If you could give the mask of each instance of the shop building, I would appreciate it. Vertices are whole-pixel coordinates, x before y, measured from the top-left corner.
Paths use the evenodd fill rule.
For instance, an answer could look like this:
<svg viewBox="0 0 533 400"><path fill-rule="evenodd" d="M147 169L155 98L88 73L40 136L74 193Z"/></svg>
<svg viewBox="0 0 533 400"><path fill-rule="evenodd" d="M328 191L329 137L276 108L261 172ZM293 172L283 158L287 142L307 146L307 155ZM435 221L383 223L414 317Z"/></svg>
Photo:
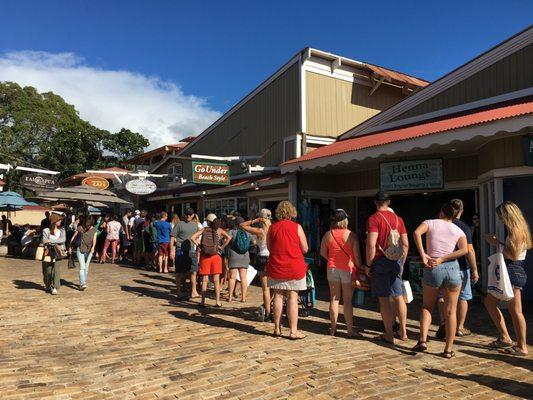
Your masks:
<svg viewBox="0 0 533 400"><path fill-rule="evenodd" d="M352 228L365 238L365 221L373 211L372 197L379 189L388 190L392 195L392 208L403 217L410 233L424 220L435 217L441 204L453 198L461 198L465 204L464 221L474 227L473 214L480 216L480 225L475 228L475 242L483 280L488 256L494 251L483 241L484 233L495 233L501 238L505 237L504 227L496 220L495 207L505 200L515 201L522 209L533 227L533 78L531 63L533 56L533 28L521 32L463 65L399 103L342 134L336 142L282 164L282 173L297 175L299 203L305 206L323 204L328 208L343 207L351 216ZM530 281L524 292L526 299L533 300L533 285ZM411 246L411 261L415 262L415 248ZM533 257L527 256L531 267Z"/></svg>
<svg viewBox="0 0 533 400"><path fill-rule="evenodd" d="M202 215L210 211L225 213L237 208L247 215L251 215L261 207L273 208L282 199L296 199L296 185L294 175L283 176L279 174L279 166L284 161L302 156L320 147L334 142L336 137L350 128L368 119L428 85L424 80L371 64L350 59L307 47L299 52L278 70L176 154L167 156L149 170L153 173L168 173L168 179L159 190L148 197L146 205L152 209L164 209L180 213L184 207L193 207ZM225 186L207 185L194 181L193 161L228 164L230 179ZM177 170L181 172L179 178L170 172Z"/></svg>

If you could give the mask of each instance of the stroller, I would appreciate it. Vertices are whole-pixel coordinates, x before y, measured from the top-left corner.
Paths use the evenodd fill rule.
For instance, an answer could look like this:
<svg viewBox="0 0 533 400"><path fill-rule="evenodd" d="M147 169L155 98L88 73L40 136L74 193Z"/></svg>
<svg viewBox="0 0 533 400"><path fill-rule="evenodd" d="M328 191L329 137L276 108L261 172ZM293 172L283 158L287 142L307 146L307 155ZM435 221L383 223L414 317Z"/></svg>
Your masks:
<svg viewBox="0 0 533 400"><path fill-rule="evenodd" d="M299 310L299 315L303 317L307 317L311 314L311 310L315 308L316 302L316 295L313 275L310 268L308 268L306 274L306 290L300 292L298 300ZM263 322L267 320L269 316L266 314L266 310L264 305L259 305L257 313L258 321ZM284 299L283 309L282 314L286 316L286 299ZM271 301L271 311L273 308L273 301Z"/></svg>

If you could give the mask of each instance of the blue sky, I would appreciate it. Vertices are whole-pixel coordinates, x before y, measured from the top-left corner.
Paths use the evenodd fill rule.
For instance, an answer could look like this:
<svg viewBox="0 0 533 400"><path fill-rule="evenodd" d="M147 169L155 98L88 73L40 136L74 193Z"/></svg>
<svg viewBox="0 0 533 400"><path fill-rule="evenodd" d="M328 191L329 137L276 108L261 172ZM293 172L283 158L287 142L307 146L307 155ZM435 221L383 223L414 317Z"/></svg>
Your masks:
<svg viewBox="0 0 533 400"><path fill-rule="evenodd" d="M368 1L190 1L135 0L45 1L2 0L2 14L8 15L0 25L0 56L25 51L39 51L49 55L69 53L76 57L75 65L101 71L127 71L147 77L157 77L162 85L175 84L185 100L197 101L196 106L206 110L205 121L228 109L302 48L310 46L348 57L377 64L433 80L529 25L533 14L533 1L518 0L498 1L382 1L373 3ZM38 89L46 89L46 78L41 78ZM36 61L47 63L41 57Z"/></svg>

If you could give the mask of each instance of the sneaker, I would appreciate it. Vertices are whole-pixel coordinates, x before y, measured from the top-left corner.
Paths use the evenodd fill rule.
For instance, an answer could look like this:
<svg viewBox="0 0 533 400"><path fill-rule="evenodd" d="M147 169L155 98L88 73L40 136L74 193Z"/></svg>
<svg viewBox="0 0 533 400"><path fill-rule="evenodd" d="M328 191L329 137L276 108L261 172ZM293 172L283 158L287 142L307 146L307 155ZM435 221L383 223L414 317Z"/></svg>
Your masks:
<svg viewBox="0 0 533 400"><path fill-rule="evenodd" d="M87 286L86 284L82 284L84 285L80 285L79 290L82 291L86 290Z"/></svg>
<svg viewBox="0 0 533 400"><path fill-rule="evenodd" d="M53 295L57 295L58 293L58 292L56 288L52 288L51 293Z"/></svg>
<svg viewBox="0 0 533 400"><path fill-rule="evenodd" d="M446 337L446 333L445 324L441 324L438 329L435 336L436 336L437 339L445 339Z"/></svg>

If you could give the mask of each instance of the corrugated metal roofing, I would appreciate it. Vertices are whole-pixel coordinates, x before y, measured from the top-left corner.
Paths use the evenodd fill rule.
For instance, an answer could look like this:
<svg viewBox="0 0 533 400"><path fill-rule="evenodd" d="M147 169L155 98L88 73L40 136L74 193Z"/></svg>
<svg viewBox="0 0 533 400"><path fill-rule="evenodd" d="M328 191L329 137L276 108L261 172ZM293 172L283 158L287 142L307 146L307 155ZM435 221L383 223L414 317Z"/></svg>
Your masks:
<svg viewBox="0 0 533 400"><path fill-rule="evenodd" d="M287 161L281 165L293 164L355 151L401 141L452 130L518 116L533 113L533 101L486 110L465 115L407 127L340 141L335 142L331 144L317 149L301 157Z"/></svg>
<svg viewBox="0 0 533 400"><path fill-rule="evenodd" d="M385 78L389 81L395 81L409 84L415 86L422 87L429 86L430 82L421 79L402 73L368 63L365 63L365 66L372 70L375 73Z"/></svg>

